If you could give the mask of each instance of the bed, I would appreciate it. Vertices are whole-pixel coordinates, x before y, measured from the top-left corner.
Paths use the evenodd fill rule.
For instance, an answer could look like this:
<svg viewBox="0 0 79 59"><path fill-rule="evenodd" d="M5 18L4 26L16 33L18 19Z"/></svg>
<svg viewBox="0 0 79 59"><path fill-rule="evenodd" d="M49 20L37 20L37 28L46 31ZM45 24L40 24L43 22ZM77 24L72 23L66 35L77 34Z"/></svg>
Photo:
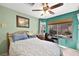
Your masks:
<svg viewBox="0 0 79 59"><path fill-rule="evenodd" d="M21 34L22 33L26 33L27 35L27 31L17 31L19 32L11 33L7 33L8 41L8 48L9 56L62 56L63 55L61 50L59 46L55 43L42 40L41 40L37 37L28 38L28 39L19 40L14 42L12 38L13 36L13 34L20 33Z"/></svg>

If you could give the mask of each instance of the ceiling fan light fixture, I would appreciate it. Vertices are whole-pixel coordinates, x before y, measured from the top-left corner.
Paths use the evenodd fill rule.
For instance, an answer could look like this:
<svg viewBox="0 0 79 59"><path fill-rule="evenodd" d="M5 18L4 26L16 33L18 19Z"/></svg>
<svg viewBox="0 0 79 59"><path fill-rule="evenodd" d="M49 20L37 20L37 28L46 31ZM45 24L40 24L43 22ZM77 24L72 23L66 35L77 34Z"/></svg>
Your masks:
<svg viewBox="0 0 79 59"><path fill-rule="evenodd" d="M48 14L46 15L51 14L53 14L51 15L56 14L51 10L57 8L63 5L63 3L59 3L51 6L48 5L48 3L42 3L42 8L43 14L42 12L41 16L45 14ZM34 11L40 11L40 9L38 10L31 10Z"/></svg>

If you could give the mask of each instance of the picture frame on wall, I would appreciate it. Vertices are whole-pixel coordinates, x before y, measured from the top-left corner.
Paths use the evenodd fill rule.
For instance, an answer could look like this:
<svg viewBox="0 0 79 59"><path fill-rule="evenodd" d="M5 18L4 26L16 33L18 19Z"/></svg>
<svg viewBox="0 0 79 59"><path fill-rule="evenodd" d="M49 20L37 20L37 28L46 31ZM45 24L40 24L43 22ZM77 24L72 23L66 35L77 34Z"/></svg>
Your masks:
<svg viewBox="0 0 79 59"><path fill-rule="evenodd" d="M16 26L19 27L25 28L29 28L29 18L24 17L16 15Z"/></svg>

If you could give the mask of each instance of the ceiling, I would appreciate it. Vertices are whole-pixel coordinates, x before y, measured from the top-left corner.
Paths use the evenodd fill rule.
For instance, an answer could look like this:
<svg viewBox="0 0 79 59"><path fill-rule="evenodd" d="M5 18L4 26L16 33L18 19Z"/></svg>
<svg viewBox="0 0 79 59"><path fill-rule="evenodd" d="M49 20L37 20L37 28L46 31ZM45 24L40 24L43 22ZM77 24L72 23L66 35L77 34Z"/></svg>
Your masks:
<svg viewBox="0 0 79 59"><path fill-rule="evenodd" d="M55 14L54 15L48 14L46 14L42 16L40 15L44 12L42 11L32 11L32 9L42 9L41 3L35 3L34 5L29 3L0 3L0 5L2 5L3 6L11 9L25 14L36 17L37 18L48 18L57 16L63 14L67 13L78 10L79 8L79 3L64 3L64 5L60 7L53 9L52 10ZM56 4L57 3L49 3L49 6Z"/></svg>

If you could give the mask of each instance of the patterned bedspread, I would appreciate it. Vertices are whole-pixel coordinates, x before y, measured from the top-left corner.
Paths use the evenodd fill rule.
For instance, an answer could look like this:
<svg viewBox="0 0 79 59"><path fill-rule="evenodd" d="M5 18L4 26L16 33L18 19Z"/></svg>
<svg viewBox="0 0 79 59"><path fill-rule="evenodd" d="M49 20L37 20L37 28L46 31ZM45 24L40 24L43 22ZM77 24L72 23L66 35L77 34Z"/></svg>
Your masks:
<svg viewBox="0 0 79 59"><path fill-rule="evenodd" d="M60 56L61 55L61 51L59 47L56 43L45 41L41 40L37 38L29 38L31 39L22 40L14 42L11 43L10 46L9 52L10 56Z"/></svg>

